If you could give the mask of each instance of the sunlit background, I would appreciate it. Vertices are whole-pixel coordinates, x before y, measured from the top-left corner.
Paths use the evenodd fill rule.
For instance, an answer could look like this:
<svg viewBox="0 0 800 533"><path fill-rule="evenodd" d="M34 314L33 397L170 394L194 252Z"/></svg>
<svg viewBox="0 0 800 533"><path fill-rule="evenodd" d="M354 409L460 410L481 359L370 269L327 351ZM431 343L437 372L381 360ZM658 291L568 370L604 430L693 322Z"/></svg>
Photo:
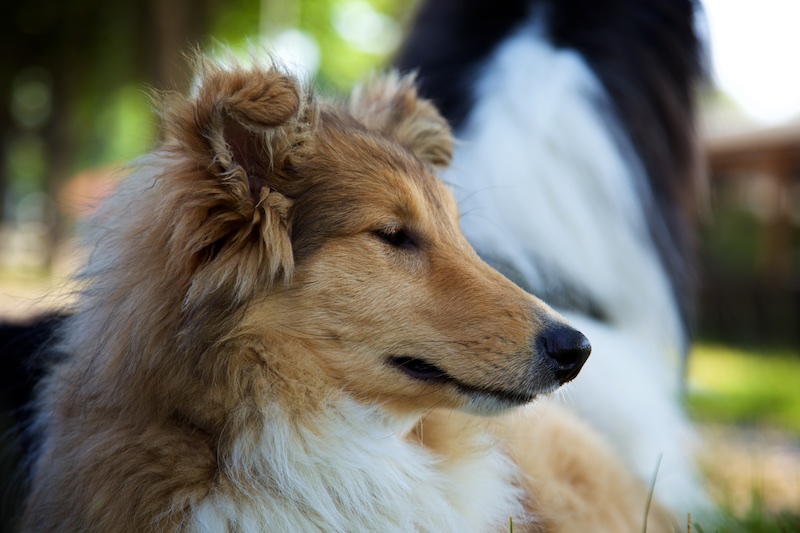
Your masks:
<svg viewBox="0 0 800 533"><path fill-rule="evenodd" d="M778 124L800 117L800 72L798 54L800 50L800 32L797 25L800 20L800 2L793 0L762 0L758 2L743 0L705 0L703 4L707 14L713 78L718 88L730 102L732 112L737 111L745 119L754 124Z"/></svg>
<svg viewBox="0 0 800 533"><path fill-rule="evenodd" d="M188 58L196 48L211 53L247 54L263 48L331 95L343 94L365 74L388 64L413 14L413 1L385 0L28 0L4 6L0 27L0 318L31 315L54 304L53 291L69 273L75 250L73 238L86 217L120 177L120 166L149 150L158 140L158 120L150 102L153 91L186 90L191 82ZM711 476L735 507L750 509L748 497L771 514L788 511L800 516L800 165L800 0L706 0L699 28L708 41L709 80L698 92L701 109L698 126L709 171L709 208L702 231L697 337L689 378L689 410L719 442L740 442L736 432L758 432L751 448L715 448L725 468L710 467ZM750 523L745 530L782 531L770 522L762 530Z"/></svg>

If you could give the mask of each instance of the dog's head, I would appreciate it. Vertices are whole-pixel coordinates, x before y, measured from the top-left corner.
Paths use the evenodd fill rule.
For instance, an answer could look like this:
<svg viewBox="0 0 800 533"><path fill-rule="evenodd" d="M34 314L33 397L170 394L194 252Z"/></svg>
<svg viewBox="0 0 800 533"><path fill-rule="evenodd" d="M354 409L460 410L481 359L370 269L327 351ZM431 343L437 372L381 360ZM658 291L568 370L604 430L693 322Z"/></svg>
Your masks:
<svg viewBox="0 0 800 533"><path fill-rule="evenodd" d="M162 177L175 201L169 253L172 269L190 269L183 311L195 332L220 328L208 320L210 307L230 309L236 320L220 337L238 339L263 356L264 371L286 386L296 383L332 384L357 398L408 412L443 406L487 414L527 402L574 378L590 353L589 343L545 304L530 296L481 261L461 234L455 201L433 169L448 165L453 141L447 124L430 103L418 97L411 78L394 75L376 79L355 92L347 105L335 106L317 102L293 78L272 67L224 68L206 63L194 96L167 104L168 148L183 167Z"/></svg>

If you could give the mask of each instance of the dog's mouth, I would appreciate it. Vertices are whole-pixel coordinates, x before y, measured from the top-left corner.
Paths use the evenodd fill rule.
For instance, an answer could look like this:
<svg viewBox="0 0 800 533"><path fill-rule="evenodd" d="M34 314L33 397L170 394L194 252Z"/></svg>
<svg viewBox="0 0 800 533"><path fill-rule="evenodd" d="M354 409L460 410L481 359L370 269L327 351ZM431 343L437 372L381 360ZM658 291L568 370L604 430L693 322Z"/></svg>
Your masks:
<svg viewBox="0 0 800 533"><path fill-rule="evenodd" d="M477 386L465 383L454 377L444 370L437 366L419 358L408 356L394 356L389 359L389 364L416 380L430 383L447 384L453 386L463 393L469 396L477 396L490 397L502 403L514 406L529 403L535 399L536 393L513 391L490 387Z"/></svg>

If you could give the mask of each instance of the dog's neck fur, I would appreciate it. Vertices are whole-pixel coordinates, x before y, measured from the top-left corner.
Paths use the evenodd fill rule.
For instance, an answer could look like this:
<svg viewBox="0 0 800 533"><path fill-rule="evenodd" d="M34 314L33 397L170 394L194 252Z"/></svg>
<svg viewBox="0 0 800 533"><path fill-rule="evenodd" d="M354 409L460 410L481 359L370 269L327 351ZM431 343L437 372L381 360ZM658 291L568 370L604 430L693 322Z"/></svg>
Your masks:
<svg viewBox="0 0 800 533"><path fill-rule="evenodd" d="M193 515L192 530L217 531L232 529L243 532L260 531L266 521L275 531L381 531L490 531L501 527L511 517L522 522L521 490L515 485L516 467L482 435L467 435L475 441L473 451L457 459L444 460L409 436L409 421L388 415L379 408L364 405L337 391L329 391L326 404L315 411L296 418L275 402L260 409L260 419L241 429L231 439L220 468L224 474Z"/></svg>

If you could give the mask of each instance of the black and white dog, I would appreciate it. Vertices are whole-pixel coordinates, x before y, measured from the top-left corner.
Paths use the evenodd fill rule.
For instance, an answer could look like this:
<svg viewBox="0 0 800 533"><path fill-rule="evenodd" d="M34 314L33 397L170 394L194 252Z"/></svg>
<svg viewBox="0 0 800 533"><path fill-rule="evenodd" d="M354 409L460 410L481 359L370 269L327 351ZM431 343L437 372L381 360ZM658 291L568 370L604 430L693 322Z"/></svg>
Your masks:
<svg viewBox="0 0 800 533"><path fill-rule="evenodd" d="M694 123L694 91L701 74L700 46L695 29L696 4L691 0L431 0L423 3L396 63L401 70L417 70L423 95L436 103L451 122L460 140L452 165L442 177L452 185L460 204L464 232L484 259L526 289L551 303L591 339L595 352L565 399L596 425L642 478L649 481L657 472L656 495L680 514L707 504L695 471L692 430L682 410L679 396L692 312L693 229L700 179Z"/></svg>

